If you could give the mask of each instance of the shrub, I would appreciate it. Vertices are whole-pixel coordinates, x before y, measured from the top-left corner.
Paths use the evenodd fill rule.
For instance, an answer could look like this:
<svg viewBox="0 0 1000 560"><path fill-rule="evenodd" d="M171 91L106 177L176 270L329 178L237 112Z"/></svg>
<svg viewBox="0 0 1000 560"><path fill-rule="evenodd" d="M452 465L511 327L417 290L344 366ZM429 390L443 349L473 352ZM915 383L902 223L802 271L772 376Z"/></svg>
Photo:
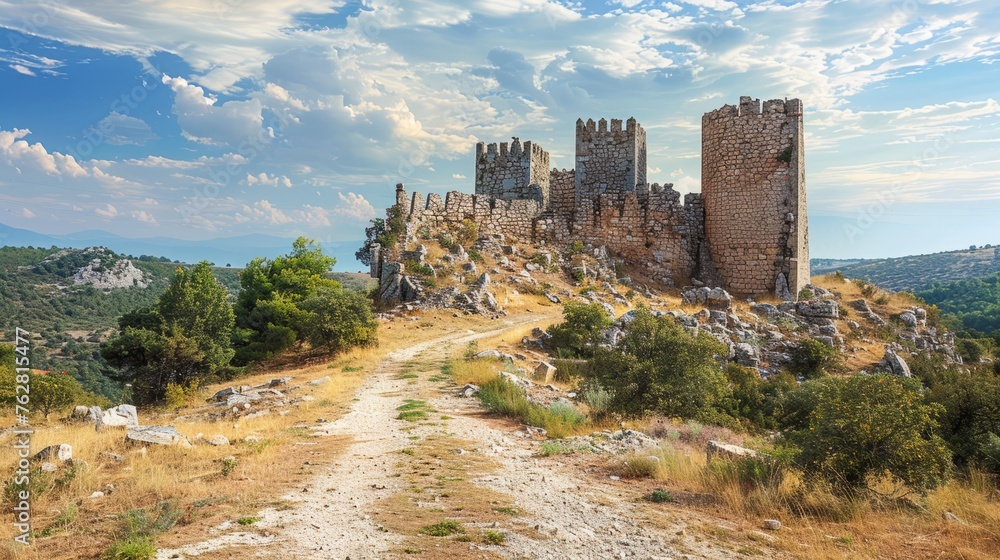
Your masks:
<svg viewBox="0 0 1000 560"><path fill-rule="evenodd" d="M661 489L654 489L646 498L648 501L656 503L666 503L675 501L674 495L668 491Z"/></svg>
<svg viewBox="0 0 1000 560"><path fill-rule="evenodd" d="M339 286L322 288L316 295L302 302L301 309L308 313L307 326L303 330L308 341L315 347L324 347L331 351L338 352L354 347L369 347L377 344L377 330L378 324L373 311L371 301L358 292L343 289Z"/></svg>
<svg viewBox="0 0 1000 560"><path fill-rule="evenodd" d="M977 341L972 339L962 338L956 344L956 349L962 357L965 362L974 364L978 363L985 352L984 347Z"/></svg>
<svg viewBox="0 0 1000 560"><path fill-rule="evenodd" d="M587 405L591 414L596 420L604 417L611 411L612 397L610 392L598 385L591 385L583 390L583 400Z"/></svg>
<svg viewBox="0 0 1000 560"><path fill-rule="evenodd" d="M571 255L578 254L584 252L585 248L584 244L579 240L575 240L568 249L567 252Z"/></svg>
<svg viewBox="0 0 1000 560"><path fill-rule="evenodd" d="M460 244L467 247L474 243L479 238L479 226L473 221L469 219L464 219L460 226L456 236L456 241Z"/></svg>
<svg viewBox="0 0 1000 560"><path fill-rule="evenodd" d="M814 293L808 288L802 288L798 295L798 300L809 300L814 297Z"/></svg>
<svg viewBox="0 0 1000 560"><path fill-rule="evenodd" d="M147 536L137 535L130 535L124 539L116 541L102 556L102 560L152 560L156 554L156 548L151 538Z"/></svg>
<svg viewBox="0 0 1000 560"><path fill-rule="evenodd" d="M484 258L478 250L474 249L469 249L467 253L470 260L476 263L480 264L485 263Z"/></svg>
<svg viewBox="0 0 1000 560"><path fill-rule="evenodd" d="M837 363L837 354L835 350L827 345L814 339L804 339L790 352L792 360L788 367L791 372L809 379L824 375L828 369Z"/></svg>
<svg viewBox="0 0 1000 560"><path fill-rule="evenodd" d="M639 308L633 321L625 327L625 336L617 349L598 348L591 363L590 379L609 391L612 396L609 407L612 412L628 416L640 416L646 413L652 413L717 422L719 414L714 408L729 397L730 389L714 356L725 354L725 348L710 335L700 332L693 336L673 321L671 317L656 317L646 308Z"/></svg>
<svg viewBox="0 0 1000 560"><path fill-rule="evenodd" d="M487 544L498 545L505 545L505 535L500 532L491 530L487 530L484 534L484 540Z"/></svg>
<svg viewBox="0 0 1000 560"><path fill-rule="evenodd" d="M856 375L847 379L836 379L822 385L817 405L810 415L808 428L791 436L801 445L802 453L799 461L806 473L823 478L837 489L864 488L871 480L887 475L921 494L944 483L949 475L951 455L942 439L934 433L938 427L935 417L944 411L940 405L925 403L918 382L884 374L872 375Z"/></svg>
<svg viewBox="0 0 1000 560"><path fill-rule="evenodd" d="M549 344L558 349L566 349L576 355L590 355L593 350L593 345L600 341L602 331L611 325L611 319L604 308L595 302L589 304L574 302L568 302L563 309L564 322L549 327L547 331L551 336Z"/></svg>
<svg viewBox="0 0 1000 560"><path fill-rule="evenodd" d="M453 520L447 520L421 528L419 532L430 536L443 537L459 533L464 533L465 531L461 524Z"/></svg>

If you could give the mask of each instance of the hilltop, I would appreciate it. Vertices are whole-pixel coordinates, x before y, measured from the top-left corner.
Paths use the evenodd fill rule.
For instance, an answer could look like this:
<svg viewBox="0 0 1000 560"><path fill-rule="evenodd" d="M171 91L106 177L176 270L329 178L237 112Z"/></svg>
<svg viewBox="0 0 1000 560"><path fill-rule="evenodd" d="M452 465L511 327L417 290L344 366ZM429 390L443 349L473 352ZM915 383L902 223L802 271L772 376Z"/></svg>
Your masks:
<svg viewBox="0 0 1000 560"><path fill-rule="evenodd" d="M905 291L916 292L928 289L935 283L943 283L970 278L987 276L1000 271L1000 248L988 244L981 247L930 254L881 259L811 259L812 274L823 274L839 270L845 277L862 279L876 284L882 288L894 291Z"/></svg>

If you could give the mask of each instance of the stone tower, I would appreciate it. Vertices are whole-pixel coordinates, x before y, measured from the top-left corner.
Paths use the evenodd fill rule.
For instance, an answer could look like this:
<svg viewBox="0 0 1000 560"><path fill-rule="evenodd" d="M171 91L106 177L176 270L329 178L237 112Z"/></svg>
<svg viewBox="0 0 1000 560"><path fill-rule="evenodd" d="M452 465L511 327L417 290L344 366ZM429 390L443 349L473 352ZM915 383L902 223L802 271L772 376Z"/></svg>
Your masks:
<svg viewBox="0 0 1000 560"><path fill-rule="evenodd" d="M704 115L702 121L702 193L705 211L705 235L715 264L725 287L734 293L745 295L772 293L796 295L810 280L804 156L803 112L801 100L770 100L761 105L760 100L741 96L739 107L728 105Z"/></svg>
<svg viewBox="0 0 1000 560"><path fill-rule="evenodd" d="M519 199L530 199L538 201L543 207L548 206L550 177L550 157L547 151L529 141L522 144L516 136L511 143L490 144L478 143L476 149L476 168L475 193L498 199L510 200Z"/></svg>
<svg viewBox="0 0 1000 560"><path fill-rule="evenodd" d="M602 119L596 123L592 120L584 121L580 118L576 124L576 160L575 175L576 203L587 199L594 200L599 195L609 195L616 199L623 200L626 193L634 192L641 201L648 195L646 156L646 131L631 117L623 130L621 119L610 120L610 130L606 120Z"/></svg>

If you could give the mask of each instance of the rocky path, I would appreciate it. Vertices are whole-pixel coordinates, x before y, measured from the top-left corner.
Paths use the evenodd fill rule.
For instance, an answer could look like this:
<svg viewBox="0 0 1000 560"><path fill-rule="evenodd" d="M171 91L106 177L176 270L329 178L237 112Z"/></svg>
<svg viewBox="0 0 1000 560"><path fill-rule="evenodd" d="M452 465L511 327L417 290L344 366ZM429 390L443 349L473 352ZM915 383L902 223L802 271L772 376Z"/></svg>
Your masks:
<svg viewBox="0 0 1000 560"><path fill-rule="evenodd" d="M499 429L481 417L478 400L459 397L453 386L434 375L452 350L478 338L487 337L538 320L539 316L508 322L503 329L485 333L457 333L389 354L357 393L350 412L337 420L314 428L322 435L352 436L354 442L305 488L284 497L293 507L262 511L257 533L219 527L219 535L208 541L160 553L159 558L227 557L225 548L252 545L260 558L361 560L412 557L402 552L406 537L386 529L376 520L379 502L406 490L407 479L399 473L400 452L414 445L414 440L447 433L447 438L471 443L470 450L486 456L495 469L472 480L473 484L507 496L520 512L515 525L532 530L507 530L504 545L470 544L468 558L606 559L615 558L732 558L736 553L684 532L690 522L703 522L699 515L672 522L646 523L637 500L624 483L609 479L604 483L559 463L557 458L537 457L538 445L509 427ZM397 409L409 399L423 399L443 416L444 422L408 423L398 419ZM418 376L399 374L404 371L423 371Z"/></svg>

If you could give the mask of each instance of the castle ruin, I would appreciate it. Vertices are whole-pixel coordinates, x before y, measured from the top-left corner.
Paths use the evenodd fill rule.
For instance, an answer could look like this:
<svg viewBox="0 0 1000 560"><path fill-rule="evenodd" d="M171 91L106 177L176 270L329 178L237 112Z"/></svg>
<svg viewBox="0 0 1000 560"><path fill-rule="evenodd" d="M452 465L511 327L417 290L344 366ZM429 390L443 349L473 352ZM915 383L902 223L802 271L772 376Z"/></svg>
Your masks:
<svg viewBox="0 0 1000 560"><path fill-rule="evenodd" d="M617 258L644 271L654 281L667 285L683 285L696 281L744 296L775 293L788 300L810 281L805 187L802 102L798 99L765 101L742 96L738 106L726 105L702 116L702 192L681 196L671 185L647 184L646 132L636 120L577 120L575 170L549 169L549 155L541 146L514 138L512 143L477 144L475 194L452 191L443 200L439 194L407 194L402 184L397 186L396 203L411 230L426 225L434 229L468 219L477 223L481 232L499 234L527 243L565 248L575 241L606 249ZM382 259L373 259L372 276L381 276Z"/></svg>

